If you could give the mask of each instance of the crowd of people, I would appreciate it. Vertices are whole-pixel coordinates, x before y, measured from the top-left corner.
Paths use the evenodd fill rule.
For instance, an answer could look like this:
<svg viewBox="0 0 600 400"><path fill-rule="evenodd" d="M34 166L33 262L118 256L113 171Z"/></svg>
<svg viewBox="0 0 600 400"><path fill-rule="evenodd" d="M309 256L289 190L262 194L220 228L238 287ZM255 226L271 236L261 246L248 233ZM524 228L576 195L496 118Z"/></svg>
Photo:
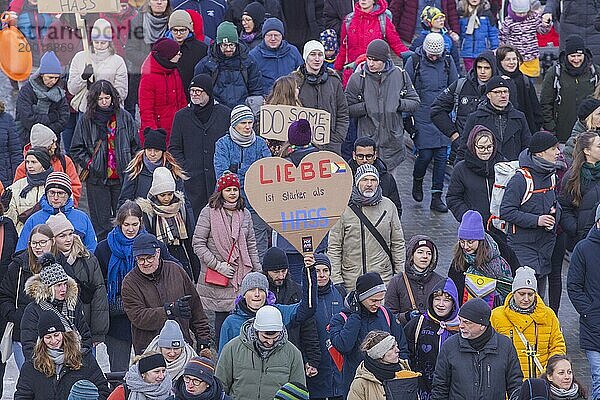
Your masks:
<svg viewBox="0 0 600 400"><path fill-rule="evenodd" d="M0 320L5 328L0 342L1 376L11 356L19 371L14 399L218 400L545 399L600 399L599 291L600 209L600 65L600 5L561 7L553 2L477 0L305 0L119 0L119 12L83 15L88 34L81 39L74 14L40 14L36 0L0 1L3 25L16 25L30 44L34 70L26 81L12 83L18 93L13 116L6 109L7 93L0 104ZM263 220L246 195L246 174L253 162L273 155L299 165L305 155L329 150L345 158L353 174L352 194L342 216L312 253L301 253ZM451 212L459 225L450 260L440 256L439 238L428 235L426 226L405 241L402 197L418 203L430 198L431 214ZM315 142L310 122L302 118L290 124L285 141L263 138L259 126L261 105L308 107L329 112L328 143ZM564 260L569 262L567 293L580 318L579 344L589 360L592 384L589 391L575 377L558 317ZM543 40L560 44L560 56L550 64L539 58ZM99 344L105 343L111 372L101 370L95 355ZM412 166L412 187L398 184ZM432 178L429 194L424 187L428 168Z"/></svg>

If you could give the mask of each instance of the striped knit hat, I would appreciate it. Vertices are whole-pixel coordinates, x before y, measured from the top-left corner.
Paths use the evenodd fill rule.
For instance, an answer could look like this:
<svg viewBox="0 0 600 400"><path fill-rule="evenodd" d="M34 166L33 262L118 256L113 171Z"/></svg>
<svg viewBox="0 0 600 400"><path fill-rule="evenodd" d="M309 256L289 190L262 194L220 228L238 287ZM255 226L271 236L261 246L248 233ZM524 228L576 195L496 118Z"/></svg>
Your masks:
<svg viewBox="0 0 600 400"><path fill-rule="evenodd" d="M213 361L207 358L203 357L193 357L186 365L184 369L183 375L191 376L199 379L212 386L214 382L214 370L215 370Z"/></svg>
<svg viewBox="0 0 600 400"><path fill-rule="evenodd" d="M49 174L46 180L45 185L45 191L46 195L49 190L53 188L65 191L69 197L72 195L72 189L71 182L69 176L64 172L56 171Z"/></svg>
<svg viewBox="0 0 600 400"><path fill-rule="evenodd" d="M290 382L283 385L277 392L274 397L274 399L279 400L309 400L309 393L307 389L303 384L295 382Z"/></svg>
<svg viewBox="0 0 600 400"><path fill-rule="evenodd" d="M248 106L244 105L236 105L231 112L231 126L234 127L238 124L244 121L249 120L254 121L254 116L252 110Z"/></svg>

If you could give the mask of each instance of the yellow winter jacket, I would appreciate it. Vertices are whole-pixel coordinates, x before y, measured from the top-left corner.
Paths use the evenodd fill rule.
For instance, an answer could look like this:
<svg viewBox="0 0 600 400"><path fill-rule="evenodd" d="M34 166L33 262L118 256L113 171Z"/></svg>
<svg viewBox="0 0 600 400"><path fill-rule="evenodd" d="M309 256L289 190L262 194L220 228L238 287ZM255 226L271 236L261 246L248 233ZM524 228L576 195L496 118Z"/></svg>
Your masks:
<svg viewBox="0 0 600 400"><path fill-rule="evenodd" d="M520 331L531 346L537 346L537 357L544 369L550 356L557 354L566 354L566 346L559 322L553 310L546 306L540 296L536 294L537 304L533 313L529 315L518 313L509 308L509 304L514 294L510 293L506 299L504 305L493 310L491 316L492 327L498 332L512 339L518 355L522 371L525 379L531 377L528 357L525 345L516 330ZM540 376L543 371L538 370L536 375Z"/></svg>

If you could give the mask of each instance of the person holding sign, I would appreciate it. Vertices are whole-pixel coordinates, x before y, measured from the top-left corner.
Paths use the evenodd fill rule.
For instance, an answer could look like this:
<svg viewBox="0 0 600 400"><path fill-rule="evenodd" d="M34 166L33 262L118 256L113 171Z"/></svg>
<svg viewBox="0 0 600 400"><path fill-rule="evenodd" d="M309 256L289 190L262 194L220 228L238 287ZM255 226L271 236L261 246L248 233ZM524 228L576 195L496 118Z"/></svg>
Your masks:
<svg viewBox="0 0 600 400"><path fill-rule="evenodd" d="M245 206L245 201L240 194L240 182L235 174L226 172L217 182L217 190L211 195L208 205L201 210L196 226L192 242L192 246L202 265L197 287L201 297L204 308L215 312L215 323L216 343L219 343L219 336L223 322L231 310L235 308L234 301L239 293L242 280L250 271L261 271L261 265L259 260L251 214ZM214 279L215 273L221 281Z"/></svg>
<svg viewBox="0 0 600 400"><path fill-rule="evenodd" d="M328 253L332 267L332 281L336 284L343 284L347 291L352 290L358 277L369 271L378 272L387 284L405 263L405 245L402 227L399 218L397 209L393 202L387 198L382 196L382 190L379 184L379 174L377 168L369 164L359 166L355 175L355 182L349 204L339 220L330 231Z"/></svg>

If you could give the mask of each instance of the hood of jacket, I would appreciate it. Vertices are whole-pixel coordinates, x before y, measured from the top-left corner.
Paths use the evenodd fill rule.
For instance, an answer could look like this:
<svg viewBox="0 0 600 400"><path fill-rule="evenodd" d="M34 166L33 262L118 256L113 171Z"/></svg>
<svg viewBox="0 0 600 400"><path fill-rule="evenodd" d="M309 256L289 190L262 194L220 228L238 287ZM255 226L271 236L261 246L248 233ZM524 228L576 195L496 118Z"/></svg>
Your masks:
<svg viewBox="0 0 600 400"><path fill-rule="evenodd" d="M48 214L53 215L57 213L56 209L49 203L45 194L41 198L39 202L41 209ZM64 206L60 208L60 212L64 213L67 216L74 208L74 204L73 199L74 198L70 197Z"/></svg>
<svg viewBox="0 0 600 400"><path fill-rule="evenodd" d="M493 52L493 51L488 50L479 54L475 59L473 63L473 67L474 67L471 72L474 76L476 81L476 73L475 68L476 64L479 60L483 60L487 61L490 65L492 69L492 76L494 76L498 74L498 70L496 57Z"/></svg>
<svg viewBox="0 0 600 400"><path fill-rule="evenodd" d="M551 172L545 171L538 166L533 159L533 155L529 151L529 149L523 149L519 155L519 159L518 159L520 167L525 167L541 176L545 178L549 177L557 171L555 169Z"/></svg>
<svg viewBox="0 0 600 400"><path fill-rule="evenodd" d="M439 282L433 289L428 298L427 309L429 313L434 313L433 304L434 294L441 291L450 295L453 300L454 304L450 314L443 318L442 321L450 321L456 318L458 314L460 301L459 303L458 291L452 279L448 278Z"/></svg>
<svg viewBox="0 0 600 400"><path fill-rule="evenodd" d="M292 49L290 44L286 40L282 40L282 41L279 47L275 49L272 49L267 46L263 40L257 47L258 50L263 58L268 58L279 59L287 57L290 53Z"/></svg>
<svg viewBox="0 0 600 400"><path fill-rule="evenodd" d="M388 8L388 4L386 0L377 0L372 10L368 13L361 10L360 5L358 1L355 2L354 9L354 18L358 17L377 18L382 14L385 13Z"/></svg>
<svg viewBox="0 0 600 400"><path fill-rule="evenodd" d="M246 347L250 349L258 356L260 356L257 351L254 342L250 339L249 334L249 330L253 323L255 318L251 318L243 323L240 329L240 337L241 341ZM270 354L272 354L278 351L285 346L288 341L288 337L287 332L285 326L283 332L283 337L275 344Z"/></svg>
<svg viewBox="0 0 600 400"><path fill-rule="evenodd" d="M35 274L28 279L25 284L25 293L32 298L34 302L38 304L43 300L48 302L52 301L53 295L52 287L43 283L39 274ZM69 309L74 310L77 303L78 297L78 288L77 284L73 278L69 277L67 279L67 290L65 300Z"/></svg>
<svg viewBox="0 0 600 400"><path fill-rule="evenodd" d="M382 78L385 77L394 71L395 67L394 63L389 59L385 61L385 62L383 70L378 72L371 72L368 68L368 66L366 62L361 63L358 67L357 69L361 71L361 73L366 74L371 76L375 76L380 75Z"/></svg>
<svg viewBox="0 0 600 400"><path fill-rule="evenodd" d="M422 275L429 276L436 269L438 260L438 252L437 247L430 237L423 235L416 235L411 237L406 246L405 270L407 274L417 276ZM416 270L413 264L413 254L419 246L418 247L418 243L422 240L427 240L434 244L433 245L434 249L432 253L432 258L430 263L427 269L424 273L417 275L415 274Z"/></svg>

